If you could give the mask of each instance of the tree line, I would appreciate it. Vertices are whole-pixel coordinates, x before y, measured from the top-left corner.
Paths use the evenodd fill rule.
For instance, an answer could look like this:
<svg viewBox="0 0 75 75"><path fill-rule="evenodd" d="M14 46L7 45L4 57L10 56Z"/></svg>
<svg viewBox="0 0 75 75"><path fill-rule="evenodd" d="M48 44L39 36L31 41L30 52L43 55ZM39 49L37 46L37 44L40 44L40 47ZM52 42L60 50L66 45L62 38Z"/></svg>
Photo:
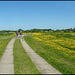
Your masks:
<svg viewBox="0 0 75 75"><path fill-rule="evenodd" d="M58 30L60 29L55 30L51 29L36 29L24 30L20 29L17 31L21 31L20 30L26 33L32 32L30 33L42 32L51 32L49 33L56 32L75 32L75 28L71 28L69 29L64 29Z"/></svg>
<svg viewBox="0 0 75 75"><path fill-rule="evenodd" d="M18 31L19 33L21 31L25 33L31 33L44 32L51 32L49 33L56 32L62 32L60 33L67 32L75 32L75 28L70 28L68 29L59 29L55 30L51 29L35 29L25 30L21 29L15 30L4 30L0 31L0 33L3 33L1 34L6 33L13 33Z"/></svg>

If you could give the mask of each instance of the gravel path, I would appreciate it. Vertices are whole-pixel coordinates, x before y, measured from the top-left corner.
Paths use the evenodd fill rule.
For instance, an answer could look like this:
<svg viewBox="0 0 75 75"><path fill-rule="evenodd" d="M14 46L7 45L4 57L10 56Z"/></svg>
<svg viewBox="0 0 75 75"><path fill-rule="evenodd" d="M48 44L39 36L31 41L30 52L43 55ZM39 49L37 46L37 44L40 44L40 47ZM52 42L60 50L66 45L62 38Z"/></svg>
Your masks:
<svg viewBox="0 0 75 75"><path fill-rule="evenodd" d="M26 43L24 39L21 39L21 42L24 48L31 59L39 70L40 70L42 74L61 74L59 71L54 68L49 64L41 57L31 49L27 43Z"/></svg>
<svg viewBox="0 0 75 75"><path fill-rule="evenodd" d="M7 48L6 48L4 53L0 61L0 74L14 74L14 70L13 59L13 46L15 39L12 39L7 46Z"/></svg>

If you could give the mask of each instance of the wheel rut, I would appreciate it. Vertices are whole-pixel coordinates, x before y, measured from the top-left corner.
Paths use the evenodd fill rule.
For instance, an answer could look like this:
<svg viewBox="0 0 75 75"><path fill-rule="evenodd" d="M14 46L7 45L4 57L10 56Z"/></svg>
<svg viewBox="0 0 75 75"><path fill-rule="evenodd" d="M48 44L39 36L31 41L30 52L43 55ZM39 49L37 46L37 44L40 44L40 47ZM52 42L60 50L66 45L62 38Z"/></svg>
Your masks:
<svg viewBox="0 0 75 75"><path fill-rule="evenodd" d="M1 58L0 63L0 74L14 74L14 70L13 59L13 47L15 39L12 39L7 46L3 55Z"/></svg>
<svg viewBox="0 0 75 75"><path fill-rule="evenodd" d="M36 53L34 51L26 42L24 39L20 39L23 46L25 50L31 59L38 69L39 70L40 70L42 74L61 74L61 72L60 72L53 67L41 57Z"/></svg>

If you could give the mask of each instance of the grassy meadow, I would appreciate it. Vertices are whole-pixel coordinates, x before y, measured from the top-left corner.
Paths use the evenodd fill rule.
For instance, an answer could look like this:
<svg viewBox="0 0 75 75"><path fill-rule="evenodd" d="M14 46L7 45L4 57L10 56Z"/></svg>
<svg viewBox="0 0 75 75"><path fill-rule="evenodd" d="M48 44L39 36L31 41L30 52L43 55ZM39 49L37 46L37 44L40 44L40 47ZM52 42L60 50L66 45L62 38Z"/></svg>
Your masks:
<svg viewBox="0 0 75 75"><path fill-rule="evenodd" d="M38 71L38 70L32 61L27 54L22 46L21 41L20 43L20 39L16 39L14 45L13 53L14 57L14 70L15 74L40 74L42 73Z"/></svg>
<svg viewBox="0 0 75 75"><path fill-rule="evenodd" d="M0 59L1 57L2 56L4 52L6 47L11 39L16 36L13 34L8 35L10 34L6 35L0 35Z"/></svg>
<svg viewBox="0 0 75 75"><path fill-rule="evenodd" d="M30 45L32 49L42 57L50 64L62 73L65 74L75 74L75 33L34 33L31 35L24 36L24 38L29 45Z"/></svg>

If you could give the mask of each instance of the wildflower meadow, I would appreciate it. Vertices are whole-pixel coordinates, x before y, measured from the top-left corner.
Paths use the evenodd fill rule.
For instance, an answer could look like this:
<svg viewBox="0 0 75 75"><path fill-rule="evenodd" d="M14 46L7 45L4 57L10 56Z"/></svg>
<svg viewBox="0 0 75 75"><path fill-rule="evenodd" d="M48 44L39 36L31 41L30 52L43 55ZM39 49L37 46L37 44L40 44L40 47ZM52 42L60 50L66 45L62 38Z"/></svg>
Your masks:
<svg viewBox="0 0 75 75"><path fill-rule="evenodd" d="M74 34L75 34L75 33L34 33L30 36L26 36L24 37L27 43L32 47L35 52L36 52L42 57L50 64L62 73L65 74L75 74L75 35L71 35Z"/></svg>

